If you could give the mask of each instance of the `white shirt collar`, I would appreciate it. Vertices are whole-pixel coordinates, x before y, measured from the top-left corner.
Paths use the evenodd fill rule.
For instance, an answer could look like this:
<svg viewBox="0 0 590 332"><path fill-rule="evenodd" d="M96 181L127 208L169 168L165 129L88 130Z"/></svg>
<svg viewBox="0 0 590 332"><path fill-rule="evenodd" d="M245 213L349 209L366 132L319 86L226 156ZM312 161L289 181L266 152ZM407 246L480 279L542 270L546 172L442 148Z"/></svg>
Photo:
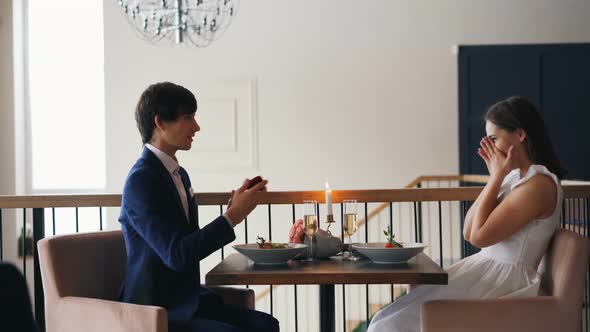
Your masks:
<svg viewBox="0 0 590 332"><path fill-rule="evenodd" d="M165 153L154 146L146 142L145 146L156 155L156 156L163 164L168 171L172 174L176 171L178 171L180 167L177 161Z"/></svg>

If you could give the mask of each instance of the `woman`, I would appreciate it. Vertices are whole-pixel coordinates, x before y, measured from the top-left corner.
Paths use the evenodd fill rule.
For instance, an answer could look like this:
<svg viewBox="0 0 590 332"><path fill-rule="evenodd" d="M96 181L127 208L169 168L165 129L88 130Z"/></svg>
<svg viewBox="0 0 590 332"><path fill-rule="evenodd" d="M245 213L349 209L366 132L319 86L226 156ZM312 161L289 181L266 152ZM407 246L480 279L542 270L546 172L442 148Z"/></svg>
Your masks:
<svg viewBox="0 0 590 332"><path fill-rule="evenodd" d="M448 286L423 285L413 289L410 293L384 308L375 315L369 327L369 332L390 331L420 331L420 308L424 302L436 299L472 299L537 296L541 279L537 269L558 223L563 195L559 180L565 173L557 158L541 116L530 102L521 97L511 97L490 107L485 116L486 136L480 142L479 155L485 162L490 175L488 182L466 215L463 233L465 240L482 250L478 253L462 260L448 268Z"/></svg>

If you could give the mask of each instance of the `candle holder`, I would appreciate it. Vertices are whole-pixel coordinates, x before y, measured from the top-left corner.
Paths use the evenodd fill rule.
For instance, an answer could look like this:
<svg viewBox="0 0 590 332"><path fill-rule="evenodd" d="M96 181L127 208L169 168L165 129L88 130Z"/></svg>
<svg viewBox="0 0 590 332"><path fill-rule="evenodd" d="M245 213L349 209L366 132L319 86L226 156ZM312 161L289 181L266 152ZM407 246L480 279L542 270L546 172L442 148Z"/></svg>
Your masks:
<svg viewBox="0 0 590 332"><path fill-rule="evenodd" d="M332 224L335 223L335 222L333 214L329 214L327 215L326 216L326 222L324 222L328 224L326 230L331 236L331 233L329 229Z"/></svg>

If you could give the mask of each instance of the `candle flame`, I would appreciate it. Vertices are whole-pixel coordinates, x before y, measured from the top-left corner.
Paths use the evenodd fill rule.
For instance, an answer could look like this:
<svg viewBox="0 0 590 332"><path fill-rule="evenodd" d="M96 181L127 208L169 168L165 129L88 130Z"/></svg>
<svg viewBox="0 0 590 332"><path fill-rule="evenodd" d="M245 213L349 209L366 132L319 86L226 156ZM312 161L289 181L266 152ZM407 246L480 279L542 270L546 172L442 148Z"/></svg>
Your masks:
<svg viewBox="0 0 590 332"><path fill-rule="evenodd" d="M325 182L325 184L326 190L330 190L330 187L328 182Z"/></svg>

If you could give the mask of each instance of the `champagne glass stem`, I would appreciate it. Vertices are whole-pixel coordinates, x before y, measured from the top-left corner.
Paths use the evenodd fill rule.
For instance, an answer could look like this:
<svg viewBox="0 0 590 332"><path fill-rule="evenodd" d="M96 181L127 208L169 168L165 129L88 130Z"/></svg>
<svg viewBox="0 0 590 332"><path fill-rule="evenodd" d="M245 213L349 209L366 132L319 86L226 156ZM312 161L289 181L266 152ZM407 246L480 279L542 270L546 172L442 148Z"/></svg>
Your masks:
<svg viewBox="0 0 590 332"><path fill-rule="evenodd" d="M310 236L310 259L313 259L314 255L313 257L313 236L314 235Z"/></svg>
<svg viewBox="0 0 590 332"><path fill-rule="evenodd" d="M352 248L351 239L351 235L348 236L349 240L349 257L353 258L352 257Z"/></svg>

